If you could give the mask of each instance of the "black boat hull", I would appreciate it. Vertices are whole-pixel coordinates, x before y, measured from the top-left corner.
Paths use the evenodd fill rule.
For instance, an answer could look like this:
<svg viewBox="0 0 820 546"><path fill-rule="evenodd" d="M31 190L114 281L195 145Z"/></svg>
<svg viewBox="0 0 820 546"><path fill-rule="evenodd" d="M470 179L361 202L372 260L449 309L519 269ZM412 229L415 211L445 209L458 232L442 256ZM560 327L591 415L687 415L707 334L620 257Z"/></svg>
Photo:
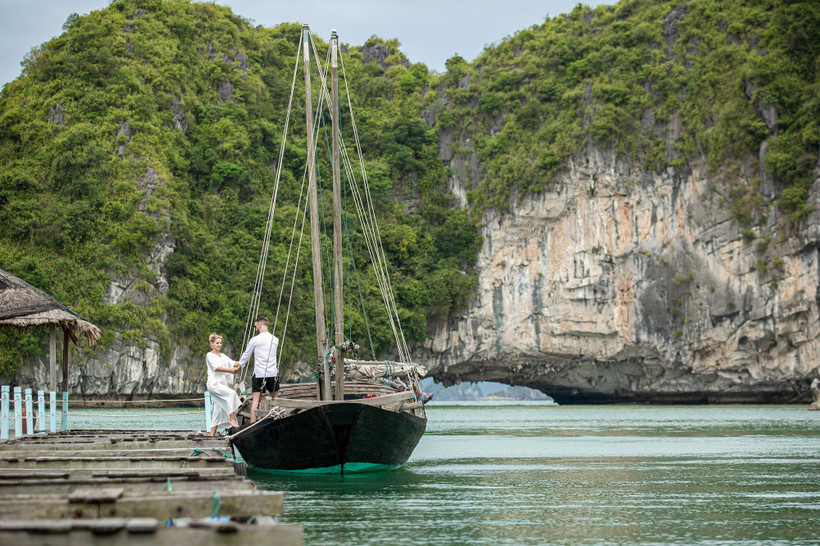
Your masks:
<svg viewBox="0 0 820 546"><path fill-rule="evenodd" d="M408 460L426 428L426 419L404 412L396 412L358 403L335 403L318 406L281 419L268 418L231 436L230 442L248 466L261 470L284 472L330 472L353 473L400 467Z"/></svg>

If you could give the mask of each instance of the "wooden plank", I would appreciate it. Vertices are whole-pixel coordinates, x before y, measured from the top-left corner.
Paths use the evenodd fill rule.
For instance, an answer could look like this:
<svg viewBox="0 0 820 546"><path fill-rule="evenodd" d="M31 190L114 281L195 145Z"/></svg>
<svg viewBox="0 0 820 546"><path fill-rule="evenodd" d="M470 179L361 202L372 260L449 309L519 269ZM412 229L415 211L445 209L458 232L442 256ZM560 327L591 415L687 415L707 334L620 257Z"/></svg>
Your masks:
<svg viewBox="0 0 820 546"><path fill-rule="evenodd" d="M106 487L108 488L85 489L79 488L72 491L68 498L68 503L90 503L113 502L123 496L124 488L114 488Z"/></svg>
<svg viewBox="0 0 820 546"><path fill-rule="evenodd" d="M70 476L70 472L62 471L45 471L41 470L31 471L21 471L14 469L4 468L0 470L0 481L8 479L16 480L17 479L44 479L57 480L67 478Z"/></svg>
<svg viewBox="0 0 820 546"><path fill-rule="evenodd" d="M257 514L270 515L281 514L283 510L283 494L279 492L253 490L249 491L222 490L224 491L171 493L117 499L111 502L70 502L66 499L45 498L22 500L12 503L0 503L0 518L5 519L15 518L56 519L151 517L162 519L190 517L206 517L212 515L215 510L220 514L225 514L235 518L246 519Z"/></svg>
<svg viewBox="0 0 820 546"><path fill-rule="evenodd" d="M102 445L111 444L110 448L118 448L117 444L121 444L120 449L130 447L133 443L148 442L157 447L156 443L185 441L190 446L201 444L225 445L224 438L213 436L204 435L190 436L169 436L165 435L159 436L108 434L102 432L87 437L65 436L39 433L35 435L16 437L11 440L1 443L0 446L10 445L23 446L35 444L62 445L70 446L74 445L80 447L87 445Z"/></svg>
<svg viewBox="0 0 820 546"><path fill-rule="evenodd" d="M158 469L154 468L135 469L131 468L107 469L74 469L64 472L49 471L33 469L0 469L0 486L8 481L33 480L55 482L73 479L117 480L122 479L189 479L193 480L210 479L217 477L231 477L236 475L232 466L227 465L215 467Z"/></svg>
<svg viewBox="0 0 820 546"><path fill-rule="evenodd" d="M218 505L218 513L245 520L257 514L270 515L282 514L284 508L283 493L279 492L254 490L256 491L221 491L218 496L213 493L187 493L119 500L115 503L100 503L100 516L105 517L167 517L172 514L176 517L203 517L210 516Z"/></svg>
<svg viewBox="0 0 820 546"><path fill-rule="evenodd" d="M222 446L206 447L191 446L170 448L99 449L93 450L93 457L140 457L163 456L194 457L204 458L213 457L223 458L232 454L232 450L224 443ZM84 449L51 447L51 449L41 446L36 449L7 450L0 453L0 462L23 458L56 456L65 457L87 457L91 455L88 450Z"/></svg>
<svg viewBox="0 0 820 546"><path fill-rule="evenodd" d="M13 501L16 495L30 495L34 493L41 495L66 495L78 487L120 487L125 490L124 495L129 496L163 492L167 490L169 482L171 491L176 492L220 490L224 488L240 491L255 490L255 486L252 482L235 473L221 475L213 475L209 477L193 478L154 478L150 477L136 478L65 479L57 481L45 479L41 480L20 480L0 482L0 501Z"/></svg>
<svg viewBox="0 0 820 546"><path fill-rule="evenodd" d="M0 461L0 468L5 469L13 468L18 469L70 469L74 470L83 469L117 469L126 467L130 469L140 468L147 469L203 468L201 467L233 466L233 461L228 459L212 457L204 458L178 456L136 457L68 457L53 456L49 457L30 457L13 461Z"/></svg>
<svg viewBox="0 0 820 546"><path fill-rule="evenodd" d="M169 469L149 468L137 469L131 468L109 469L105 469L93 471L80 471L72 472L71 476L83 476L88 475L98 478L114 478L145 477L149 476L158 477L168 477L199 476L203 477L215 475L230 475L234 474L233 468L229 466L219 466L221 467L199 468L179 468Z"/></svg>
<svg viewBox="0 0 820 546"><path fill-rule="evenodd" d="M151 518L107 518L98 520L34 520L0 521L0 544L58 544L66 546L141 544L153 546L179 546L183 544L202 546L210 544L228 545L273 544L281 546L302 546L303 534L300 526L280 524L265 525L233 523L230 527L232 532L219 532L223 528L194 520L186 525L168 525L162 520Z"/></svg>

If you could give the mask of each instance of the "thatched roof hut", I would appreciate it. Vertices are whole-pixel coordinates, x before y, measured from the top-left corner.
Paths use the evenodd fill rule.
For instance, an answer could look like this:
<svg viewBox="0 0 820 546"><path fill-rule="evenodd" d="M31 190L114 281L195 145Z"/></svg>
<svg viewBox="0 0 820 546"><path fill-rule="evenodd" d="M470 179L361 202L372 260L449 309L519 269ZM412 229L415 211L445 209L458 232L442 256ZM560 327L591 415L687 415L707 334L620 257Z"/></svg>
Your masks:
<svg viewBox="0 0 820 546"><path fill-rule="evenodd" d="M55 347L55 330L58 325L63 331L64 346L63 351L63 371L64 383L67 383L68 343L69 339L76 344L82 336L92 345L102 336L99 328L46 293L0 268L0 327L13 327L23 330L33 327L51 326L50 350L51 386L55 390L54 377L56 364Z"/></svg>
<svg viewBox="0 0 820 546"><path fill-rule="evenodd" d="M75 312L46 293L0 268L0 326L12 326L21 329L49 325L58 325L69 333L71 340L77 343L80 336L84 337L92 345L101 335L100 329Z"/></svg>

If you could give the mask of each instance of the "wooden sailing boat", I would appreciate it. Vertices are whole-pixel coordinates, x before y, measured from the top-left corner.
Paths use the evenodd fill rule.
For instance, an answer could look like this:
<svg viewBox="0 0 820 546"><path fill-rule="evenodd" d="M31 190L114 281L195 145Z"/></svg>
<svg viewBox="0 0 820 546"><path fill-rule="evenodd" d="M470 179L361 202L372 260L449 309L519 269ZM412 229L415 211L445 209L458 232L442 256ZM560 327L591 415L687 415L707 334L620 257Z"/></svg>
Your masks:
<svg viewBox="0 0 820 546"><path fill-rule="evenodd" d="M315 147L309 53L311 44L309 27L302 27L300 49L303 53L308 157L308 185L318 358L321 365L316 383L283 385L277 398L263 399L257 412L259 420L249 425L249 399L238 412L241 427L227 438L235 454L251 467L270 471L359 472L399 467L407 461L426 428L426 418L419 381L426 371L413 364L399 324L397 311L368 191L360 194L357 205L364 232L370 236L368 247L379 266L374 266L396 338L397 349L401 362L357 360L358 346L345 339L342 270L341 165L346 156L342 154L338 99L338 38L334 29L330 42L330 109L332 121L333 213L333 250L334 344L326 340L315 165ZM258 305L271 221L269 217L268 232L254 294ZM362 168L363 184L366 189L366 175ZM253 306L248 319L256 315ZM271 208L275 207L275 188ZM322 90L327 93L323 77Z"/></svg>

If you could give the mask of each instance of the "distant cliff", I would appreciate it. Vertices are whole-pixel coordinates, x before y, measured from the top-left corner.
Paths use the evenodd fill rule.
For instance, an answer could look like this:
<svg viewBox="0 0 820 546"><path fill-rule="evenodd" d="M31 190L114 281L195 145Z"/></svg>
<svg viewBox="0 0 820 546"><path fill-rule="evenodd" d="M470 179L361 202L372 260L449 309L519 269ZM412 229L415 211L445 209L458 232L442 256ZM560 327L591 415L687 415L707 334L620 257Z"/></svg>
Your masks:
<svg viewBox="0 0 820 546"><path fill-rule="evenodd" d="M820 236L820 107L817 56L820 52L820 5L693 1L646 4L624 1L613 7L583 8L517 33L469 64L457 57L448 61L448 75L423 117L439 131L439 155L451 171L450 188L457 199L481 216L478 289L467 309L433 325L425 347L432 374L446 383L483 379L542 389L558 401L755 402L808 401L810 380L820 372L820 309L818 244Z"/></svg>
<svg viewBox="0 0 820 546"><path fill-rule="evenodd" d="M600 150L576 160L549 191L526 197L507 213L487 212L481 231L485 242L479 257L479 289L469 309L433 333L426 346L431 373L448 384L457 381L497 381L540 389L559 401L758 402L807 401L809 383L820 367L819 257L820 215L814 211L791 238L770 248L748 240L727 209L717 206L713 179L704 168L671 169L659 174L638 171ZM779 221L775 216L753 230L756 240L765 239ZM818 202L819 178L812 187L811 200Z"/></svg>

